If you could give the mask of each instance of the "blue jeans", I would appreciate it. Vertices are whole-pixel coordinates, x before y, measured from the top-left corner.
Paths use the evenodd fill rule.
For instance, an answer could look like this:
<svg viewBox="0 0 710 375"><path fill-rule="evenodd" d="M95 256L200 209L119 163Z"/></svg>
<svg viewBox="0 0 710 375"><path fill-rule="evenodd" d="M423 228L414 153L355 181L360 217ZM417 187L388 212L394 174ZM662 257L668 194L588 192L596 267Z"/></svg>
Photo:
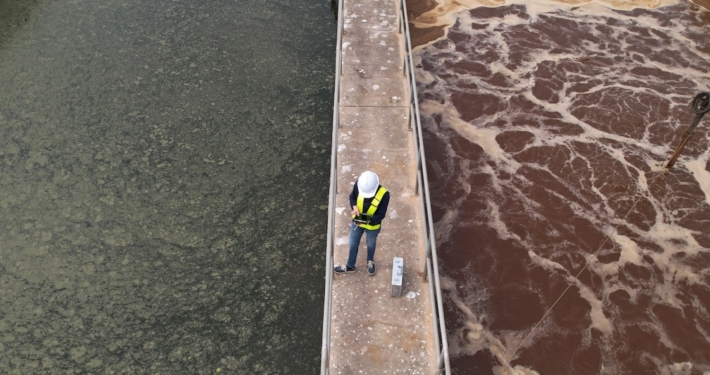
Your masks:
<svg viewBox="0 0 710 375"><path fill-rule="evenodd" d="M380 232L381 228L376 230L367 230L351 222L350 228L349 243L350 250L349 251L349 257L346 266L350 268L355 267L359 244L363 233L366 232L367 256L367 260L374 260L374 255L376 247L376 239Z"/></svg>

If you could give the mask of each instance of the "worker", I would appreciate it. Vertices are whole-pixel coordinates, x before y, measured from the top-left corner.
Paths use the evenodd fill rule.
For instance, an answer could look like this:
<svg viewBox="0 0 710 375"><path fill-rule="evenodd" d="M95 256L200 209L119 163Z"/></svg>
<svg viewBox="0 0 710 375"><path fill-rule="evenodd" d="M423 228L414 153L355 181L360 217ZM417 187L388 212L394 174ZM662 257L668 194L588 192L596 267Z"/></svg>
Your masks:
<svg viewBox="0 0 710 375"><path fill-rule="evenodd" d="M365 171L358 178L349 197L350 205L352 207L349 240L349 257L345 266L336 266L333 271L337 274L349 273L357 271L355 265L359 246L362 235L366 232L367 256L367 270L369 275L374 276L376 272L374 257L376 246L376 241L381 229L381 222L385 217L390 198L388 190L379 184L379 178L377 174L371 171Z"/></svg>

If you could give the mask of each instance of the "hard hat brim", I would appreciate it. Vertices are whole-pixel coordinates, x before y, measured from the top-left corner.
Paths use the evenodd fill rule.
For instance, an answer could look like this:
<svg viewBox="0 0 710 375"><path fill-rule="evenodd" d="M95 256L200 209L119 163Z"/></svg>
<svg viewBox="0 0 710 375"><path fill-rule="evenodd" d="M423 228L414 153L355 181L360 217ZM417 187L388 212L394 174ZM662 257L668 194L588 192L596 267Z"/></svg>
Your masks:
<svg viewBox="0 0 710 375"><path fill-rule="evenodd" d="M370 198L375 196L376 192L377 189L373 190L375 191L369 192L360 191L360 194L365 198Z"/></svg>

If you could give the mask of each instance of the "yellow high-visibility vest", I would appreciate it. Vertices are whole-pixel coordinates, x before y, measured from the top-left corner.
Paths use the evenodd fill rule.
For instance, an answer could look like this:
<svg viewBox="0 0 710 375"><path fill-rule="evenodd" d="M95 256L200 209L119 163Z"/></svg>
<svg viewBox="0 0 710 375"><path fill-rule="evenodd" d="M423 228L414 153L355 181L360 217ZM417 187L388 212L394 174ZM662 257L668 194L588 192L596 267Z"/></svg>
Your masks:
<svg viewBox="0 0 710 375"><path fill-rule="evenodd" d="M375 213L384 195L388 190L385 188L380 186L371 203L366 213L363 214L364 198L359 192L356 203L358 210L361 214L357 218L354 214L352 217L364 220L373 216ZM360 227L370 230L375 230L380 229L381 225L380 223L374 225L366 224L359 224Z"/></svg>

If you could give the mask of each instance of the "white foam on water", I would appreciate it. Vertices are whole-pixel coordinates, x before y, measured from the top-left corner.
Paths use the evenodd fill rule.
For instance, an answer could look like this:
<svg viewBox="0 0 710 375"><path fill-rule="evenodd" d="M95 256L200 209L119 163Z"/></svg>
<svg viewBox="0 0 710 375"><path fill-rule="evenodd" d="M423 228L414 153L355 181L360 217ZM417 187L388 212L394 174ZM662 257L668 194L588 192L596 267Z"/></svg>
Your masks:
<svg viewBox="0 0 710 375"><path fill-rule="evenodd" d="M465 138L481 146L492 159L501 164L501 167L505 167L507 171L513 173L520 164L506 156L504 152L496 141L496 136L500 134L498 130L494 129L475 127L460 118L460 115L454 107L445 105L431 100L425 100L420 105L420 111L429 115L441 115L447 124Z"/></svg>
<svg viewBox="0 0 710 375"><path fill-rule="evenodd" d="M604 313L603 308L603 302L597 298L594 292L588 287L577 279L570 278L570 281L574 283L578 288L579 295L589 303L591 307L589 314L591 319L591 323L590 328L596 328L601 332L608 335L612 333L613 329L613 325Z"/></svg>
<svg viewBox="0 0 710 375"><path fill-rule="evenodd" d="M540 375L538 372L520 365L516 365L515 367L504 367L496 366L493 368L495 373L501 375Z"/></svg>
<svg viewBox="0 0 710 375"><path fill-rule="evenodd" d="M438 5L433 9L424 13L416 18L410 19L411 24L421 28L444 26L446 31L460 19L460 11L479 8L518 4L526 5L532 20L537 22L539 14L554 11L558 9L575 7L600 14L608 14L612 9L629 10L637 8L655 8L677 4L679 0L595 0L589 1L567 0L543 0L532 2L521 0L510 1L502 0L432 0Z"/></svg>
<svg viewBox="0 0 710 375"><path fill-rule="evenodd" d="M700 188L703 192L705 196L705 202L710 206L710 173L707 167L710 163L710 150L708 150L698 158L684 162L684 166L693 173L693 175L698 182Z"/></svg>
<svg viewBox="0 0 710 375"><path fill-rule="evenodd" d="M681 363L676 363L663 366L661 370L660 375L691 375L693 367L692 363L686 362Z"/></svg>
<svg viewBox="0 0 710 375"><path fill-rule="evenodd" d="M561 264L540 256L536 254L532 251L528 251L528 255L533 262L551 271L556 270L567 271Z"/></svg>
<svg viewBox="0 0 710 375"><path fill-rule="evenodd" d="M622 368L613 353L621 343L614 341L627 323L610 297L615 291L625 291L632 305L642 296L652 298L650 303L692 310L701 318L709 320L708 307L691 295L684 294L683 285L708 286L708 267L686 260L710 252L697 238L705 234L688 223L694 212L707 212L710 201L710 152L701 146L688 146L671 173L662 166L676 145L669 142L689 123L688 100L710 86L709 48L700 48L694 37L706 33L706 28L676 17L664 18L664 10L639 14L620 12L615 9L654 8L678 3L674 1L599 1L571 4L555 1L439 1L438 15L413 21L419 25L458 25L454 32L465 35L471 43L468 50L447 39L419 48L414 56L415 65L430 68L416 70L423 126L440 142L447 161L435 164L433 174L459 188L455 201L446 203L443 216L436 224L437 243L448 243L455 231L483 227L524 250L530 264L541 267L552 276L563 275L589 305L590 327L601 332L607 345L601 347L605 374ZM534 368L510 364L520 354L515 352L528 330L492 332L488 329L485 306L478 304L488 298L485 283L472 275L471 283L457 286L450 280L445 290L464 318L450 340L452 356L469 355L488 349L503 364L496 373L536 373ZM548 207L529 191L542 184L529 176L545 176L546 193L565 206L571 217L546 231L550 244L530 241L514 215L525 215L531 225L548 220L540 211ZM537 27L551 19L573 23L585 37L567 45L557 44L550 36L538 34ZM454 96L465 92L500 104L498 110L482 110L471 115L453 105ZM598 243L569 243L570 232L574 234L572 219L587 223L600 233ZM483 17L479 12L459 11L506 4L524 5L526 16L512 12L499 17ZM661 321L634 322L656 333L665 347L679 349ZM550 39L549 46L536 45L522 51L511 29ZM579 264L570 263L568 253L581 256L597 279L593 285L575 278ZM459 136L482 149L485 160L469 160L452 141ZM657 364L657 373L684 374L686 364L668 365L658 353L643 353ZM558 329L548 318L520 349L535 347L538 339ZM503 137L513 132L528 133L528 140L512 151ZM549 150L566 166L560 167L541 157L531 160L529 151ZM459 205L474 194L485 207L478 212L466 212ZM615 131L614 124L633 118L649 119L628 131ZM708 146L710 136L699 129L693 137L695 143ZM484 189L471 187L473 179L487 178ZM534 110L512 105L513 100L525 99ZM669 186L684 186L680 196L673 195ZM535 87L553 87L547 97ZM606 234L610 240L606 247L597 249ZM495 249L475 249L495 257ZM517 212L509 212L509 201L515 201ZM496 54L496 58L486 61L485 51ZM696 324L699 333L709 335L700 324ZM619 258L608 257L609 246ZM478 63L481 71L466 70ZM601 160L614 168L599 167ZM659 131L669 133L666 138L659 137ZM631 271L651 277L632 276ZM470 106L489 105L473 101ZM604 58L614 63L599 64ZM626 216L633 205L632 216Z"/></svg>
<svg viewBox="0 0 710 375"><path fill-rule="evenodd" d="M489 211L489 220L488 225L493 228L497 232L499 237L503 239L513 239L521 241L521 238L516 234L509 231L505 223L501 219L498 205L489 199L487 202Z"/></svg>

